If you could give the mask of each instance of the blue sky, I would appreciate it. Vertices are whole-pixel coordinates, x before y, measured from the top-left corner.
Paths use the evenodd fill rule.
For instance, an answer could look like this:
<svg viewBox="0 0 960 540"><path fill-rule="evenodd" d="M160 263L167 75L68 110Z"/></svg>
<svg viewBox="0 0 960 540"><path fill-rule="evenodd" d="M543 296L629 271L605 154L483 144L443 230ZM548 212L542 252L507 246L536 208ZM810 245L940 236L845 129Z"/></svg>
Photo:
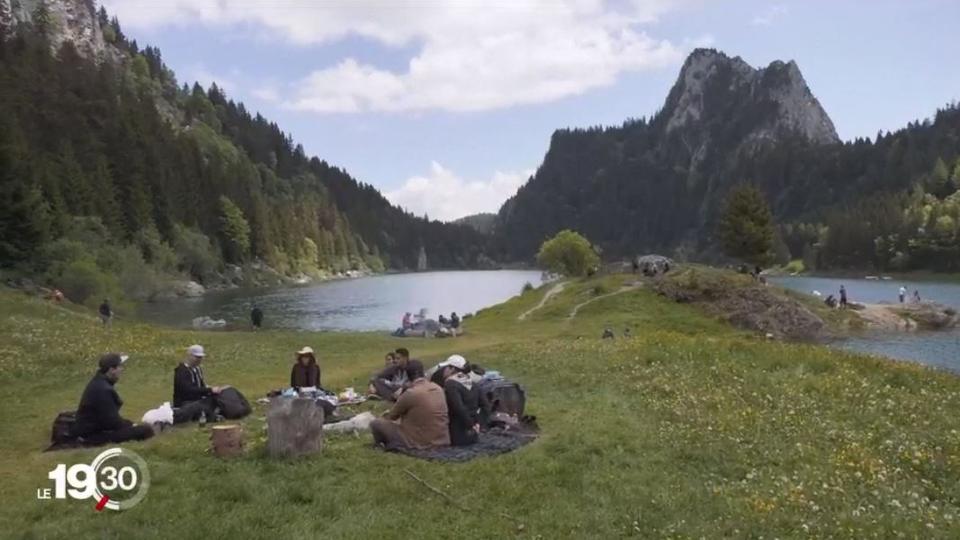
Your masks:
<svg viewBox="0 0 960 540"><path fill-rule="evenodd" d="M795 60L844 140L896 129L913 120L928 117L939 107L960 97L960 74L955 55L960 49L960 3L950 0L872 1L546 0L356 0L352 2L289 0L102 0L109 12L118 16L126 34L145 44L157 45L181 82L219 83L230 96L275 121L308 151L382 190L390 199L416 213L446 220L479 211L495 211L539 165L555 128L619 124L627 118L652 115L662 104L688 51L705 44L761 67L776 59Z"/></svg>

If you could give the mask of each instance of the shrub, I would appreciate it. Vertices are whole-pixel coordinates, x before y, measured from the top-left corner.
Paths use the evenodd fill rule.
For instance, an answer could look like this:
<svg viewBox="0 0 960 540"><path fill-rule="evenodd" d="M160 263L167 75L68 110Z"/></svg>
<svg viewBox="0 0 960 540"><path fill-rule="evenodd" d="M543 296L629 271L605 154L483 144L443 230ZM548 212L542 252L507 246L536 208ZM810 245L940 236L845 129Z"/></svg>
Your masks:
<svg viewBox="0 0 960 540"><path fill-rule="evenodd" d="M119 288L116 278L102 271L93 260L87 258L73 261L64 266L60 274L55 280L58 286L71 301L81 304L85 304L92 307L98 304L102 298L112 297L116 298L119 292Z"/></svg>
<svg viewBox="0 0 960 540"><path fill-rule="evenodd" d="M553 272L569 276L582 276L586 275L599 264L599 257L587 239L581 235L571 230L564 230L542 244L537 256L537 260L540 265Z"/></svg>
<svg viewBox="0 0 960 540"><path fill-rule="evenodd" d="M534 286L529 282L527 282L523 285L522 289L521 294L534 290Z"/></svg>
<svg viewBox="0 0 960 540"><path fill-rule="evenodd" d="M212 244L209 238L200 231L179 225L174 228L174 251L176 255L179 269L201 281L207 276L213 273L218 267L220 262L216 249Z"/></svg>

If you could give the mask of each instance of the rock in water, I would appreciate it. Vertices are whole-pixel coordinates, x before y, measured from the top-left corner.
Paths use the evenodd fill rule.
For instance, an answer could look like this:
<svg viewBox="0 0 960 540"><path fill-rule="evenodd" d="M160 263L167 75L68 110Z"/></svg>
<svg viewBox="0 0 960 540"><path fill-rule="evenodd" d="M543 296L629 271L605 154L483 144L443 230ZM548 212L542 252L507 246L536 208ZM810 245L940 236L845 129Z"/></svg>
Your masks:
<svg viewBox="0 0 960 540"><path fill-rule="evenodd" d="M271 400L267 418L268 442L268 454L275 458L299 457L321 452L323 446L324 411L313 399L301 398L278 397Z"/></svg>

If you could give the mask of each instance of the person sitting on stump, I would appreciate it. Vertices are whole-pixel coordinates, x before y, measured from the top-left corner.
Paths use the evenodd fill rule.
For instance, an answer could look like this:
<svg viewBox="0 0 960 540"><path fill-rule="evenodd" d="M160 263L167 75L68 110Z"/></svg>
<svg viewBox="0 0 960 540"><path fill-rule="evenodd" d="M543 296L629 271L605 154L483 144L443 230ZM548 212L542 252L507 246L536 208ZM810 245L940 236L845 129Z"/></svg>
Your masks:
<svg viewBox="0 0 960 540"><path fill-rule="evenodd" d="M406 367L407 378L411 381L409 388L401 394L393 408L385 413L383 418L376 418L370 426L375 444L390 450L399 448L424 449L450 445L449 423L447 403L443 389L425 378L422 363L412 360Z"/></svg>
<svg viewBox="0 0 960 540"><path fill-rule="evenodd" d="M408 378L407 371L410 364L419 365L421 372L424 368L419 361L410 359L408 350L404 348L398 348L395 352L393 364L387 366L372 378L368 390L369 395L388 401L396 401L406 386L411 382Z"/></svg>
<svg viewBox="0 0 960 540"><path fill-rule="evenodd" d="M155 434L153 428L148 425L136 425L120 416L120 409L123 403L115 389L115 385L123 371L128 356L110 352L99 359L98 370L83 392L70 435L83 444L93 446L136 440L147 440Z"/></svg>
<svg viewBox="0 0 960 540"><path fill-rule="evenodd" d="M290 386L299 391L300 389L309 387L320 388L321 371L318 365L312 348L306 346L296 352L296 361L292 369Z"/></svg>
<svg viewBox="0 0 960 540"><path fill-rule="evenodd" d="M206 385L200 364L205 356L204 348L200 345L192 345L187 350L187 359L174 369L174 389L173 393L174 423L179 423L197 420L204 416L209 421L215 420L216 404L216 395L228 386L218 387L210 387Z"/></svg>

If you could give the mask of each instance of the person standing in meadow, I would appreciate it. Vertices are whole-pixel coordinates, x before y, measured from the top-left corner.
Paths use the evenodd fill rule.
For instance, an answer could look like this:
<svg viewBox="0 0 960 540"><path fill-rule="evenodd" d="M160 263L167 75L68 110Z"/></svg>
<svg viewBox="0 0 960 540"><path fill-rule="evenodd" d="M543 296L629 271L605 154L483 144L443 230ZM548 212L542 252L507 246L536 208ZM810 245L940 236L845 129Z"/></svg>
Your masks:
<svg viewBox="0 0 960 540"><path fill-rule="evenodd" d="M254 330L260 329L262 325L264 315L262 310L260 309L258 305L254 304L250 314L251 318L251 322Z"/></svg>
<svg viewBox="0 0 960 540"><path fill-rule="evenodd" d="M113 312L110 303L109 299L104 299L99 308L99 315L101 319L103 326L107 327L111 324L113 316Z"/></svg>

